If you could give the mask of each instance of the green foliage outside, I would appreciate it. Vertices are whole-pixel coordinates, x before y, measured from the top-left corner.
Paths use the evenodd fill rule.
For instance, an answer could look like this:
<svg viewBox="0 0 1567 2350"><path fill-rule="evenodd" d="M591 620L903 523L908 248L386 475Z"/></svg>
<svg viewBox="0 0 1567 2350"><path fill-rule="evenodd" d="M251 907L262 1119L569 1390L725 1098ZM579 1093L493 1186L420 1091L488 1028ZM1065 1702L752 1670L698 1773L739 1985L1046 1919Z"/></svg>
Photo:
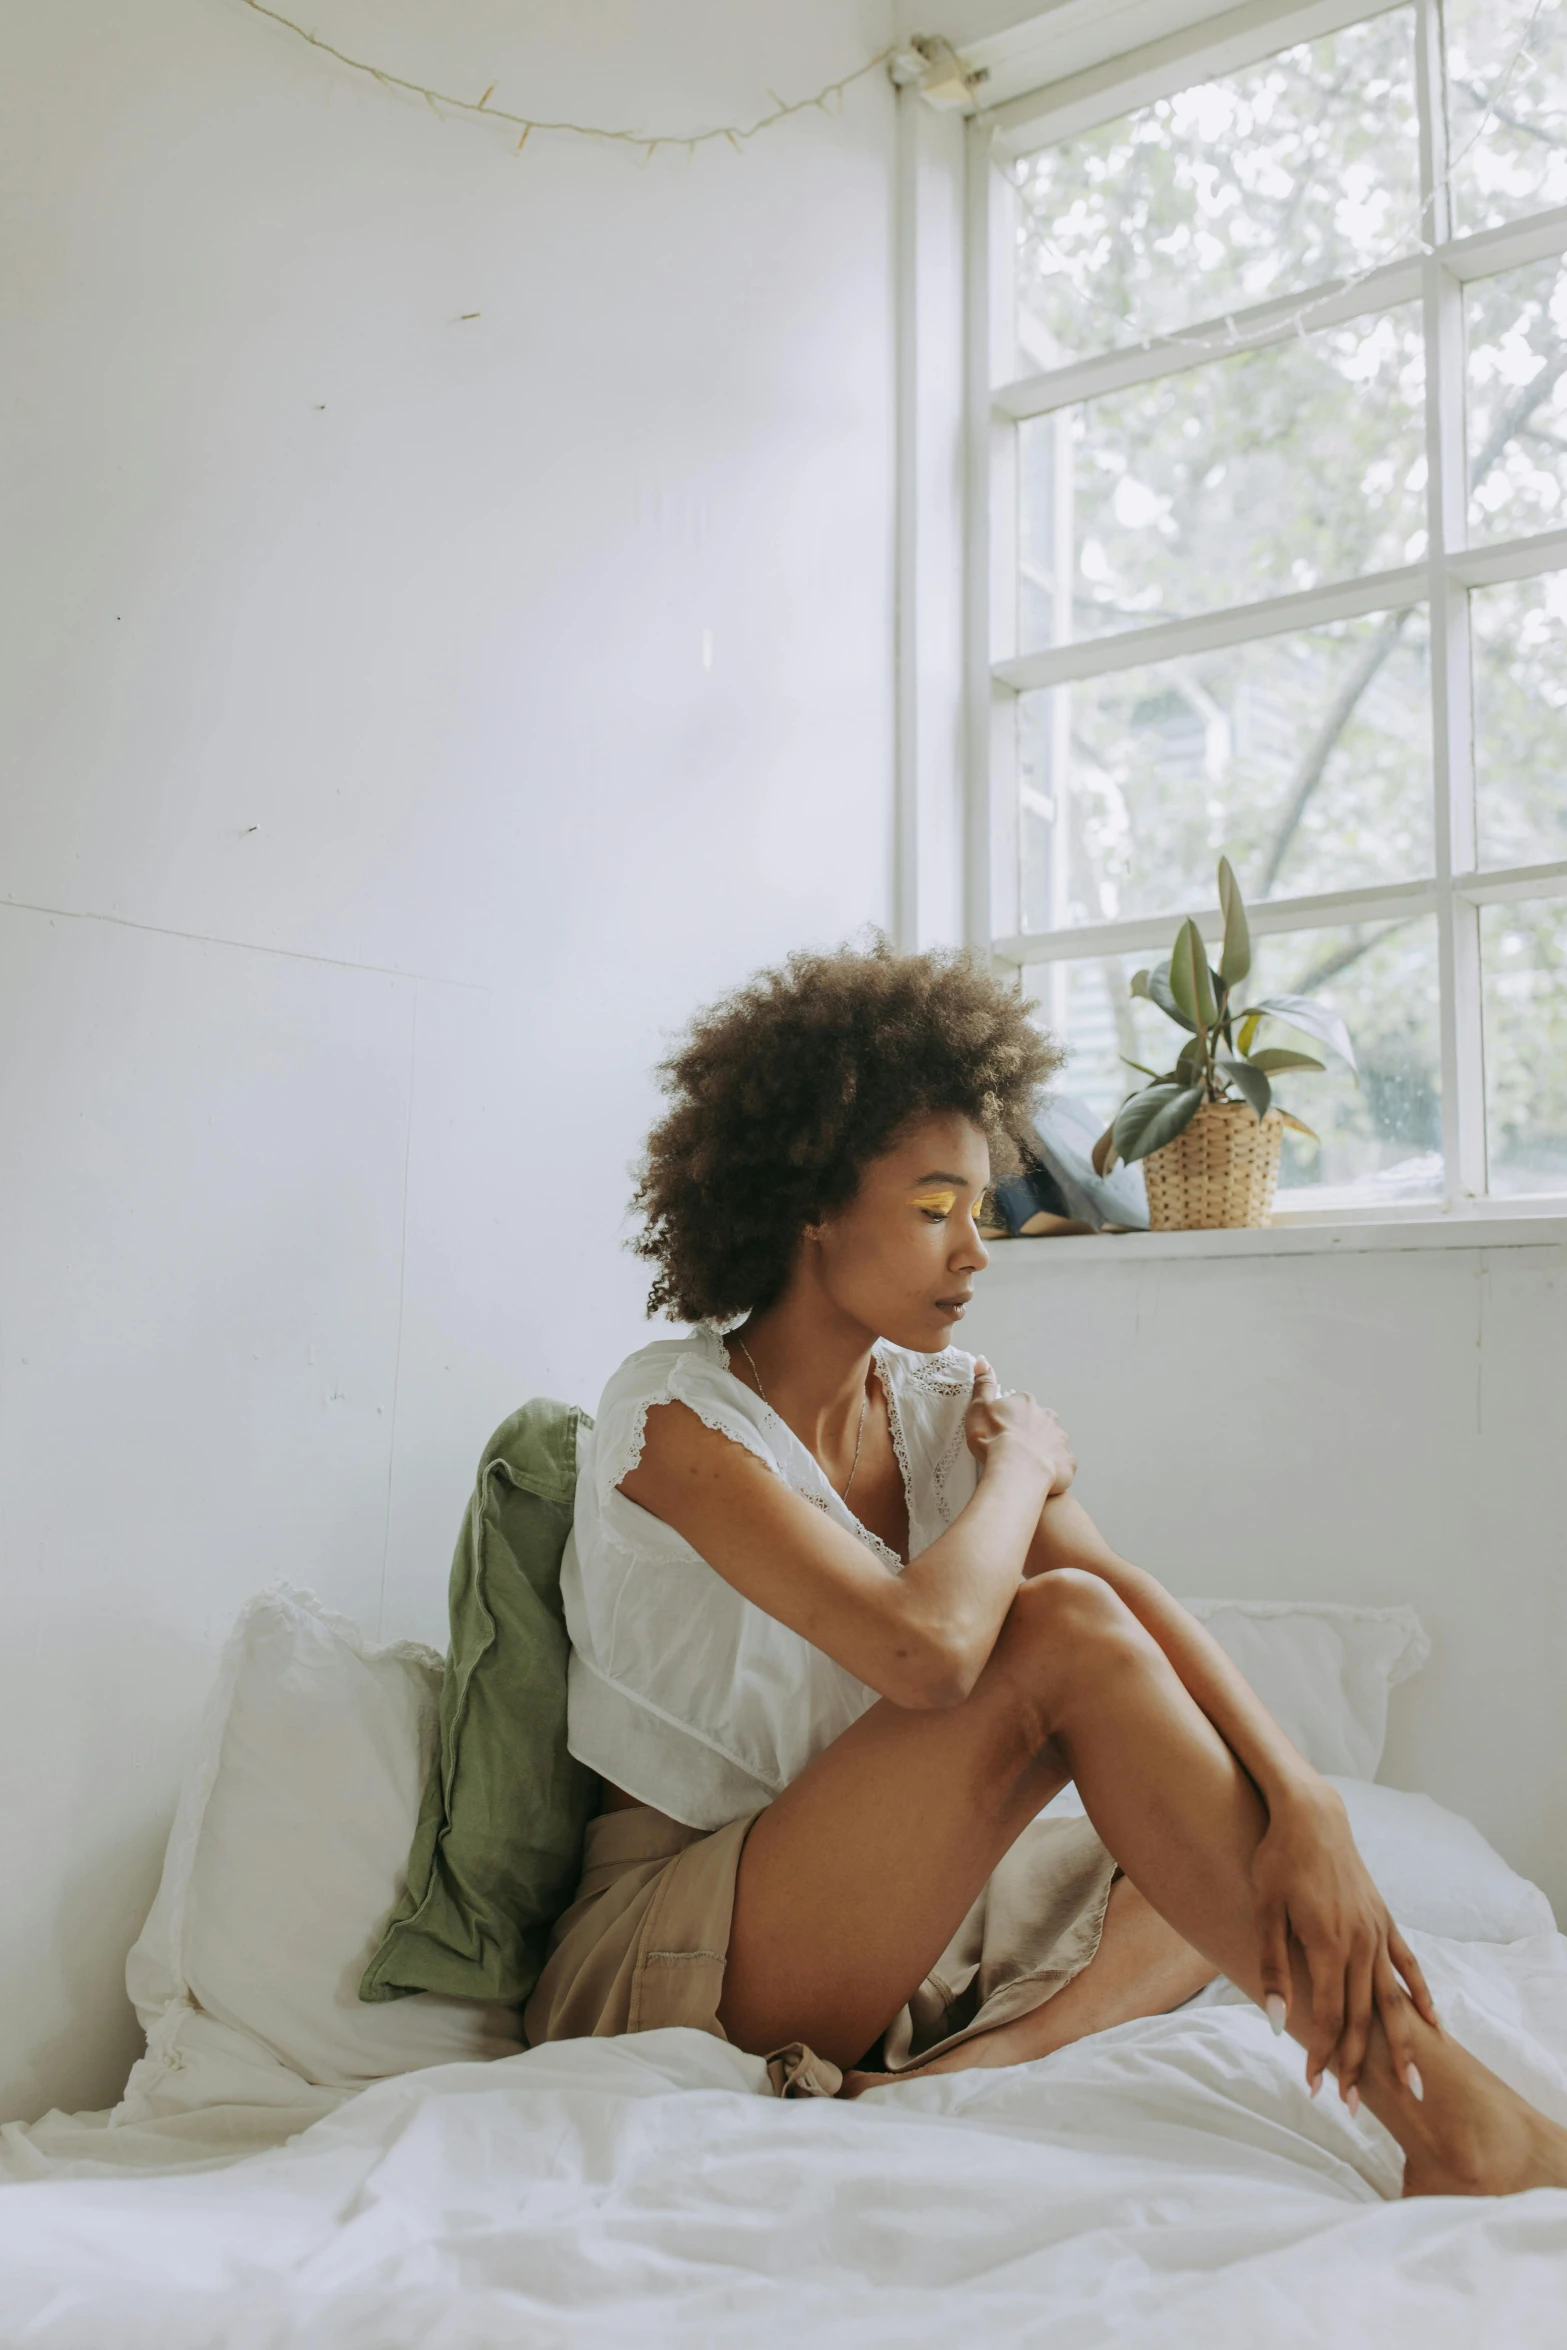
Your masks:
<svg viewBox="0 0 1567 2350"><path fill-rule="evenodd" d="M1431 682L1422 605L1025 696L1021 705L1021 918L1025 930L1177 912L1210 896L1209 874L1225 849L1253 902L1426 876L1434 869ZM1214 357L1019 430L1019 642L1025 650L1418 562L1425 553L1426 458L1422 324L1416 307L1320 325L1309 312L1289 342ZM1135 113L1018 166L1018 373L1179 332L1254 302L1287 296L1416 250L1422 236L1410 10L1402 8ZM1435 938L1429 920L1289 935L1261 942L1273 989L1315 995L1345 1020L1361 1054L1362 1082L1322 1079L1321 1143L1291 1136L1284 1185L1377 1183L1405 1197L1441 1189ZM1567 267L1552 259L1468 290L1468 465L1475 541L1567 523ZM1481 862L1494 866L1567 858L1567 574L1472 596L1476 761ZM1495 94L1530 14L1526 0L1451 0L1447 11L1456 204L1463 229L1567 201L1567 7L1549 0L1530 34L1527 60ZM1546 904L1507 967L1533 972L1528 1038L1491 959L1523 936L1523 909L1486 920L1489 1138L1499 1184L1567 1183L1567 924ZM1033 970L1042 1013L1077 1047L1070 1083L1113 1108L1119 1058L1148 1058L1124 962Z"/></svg>

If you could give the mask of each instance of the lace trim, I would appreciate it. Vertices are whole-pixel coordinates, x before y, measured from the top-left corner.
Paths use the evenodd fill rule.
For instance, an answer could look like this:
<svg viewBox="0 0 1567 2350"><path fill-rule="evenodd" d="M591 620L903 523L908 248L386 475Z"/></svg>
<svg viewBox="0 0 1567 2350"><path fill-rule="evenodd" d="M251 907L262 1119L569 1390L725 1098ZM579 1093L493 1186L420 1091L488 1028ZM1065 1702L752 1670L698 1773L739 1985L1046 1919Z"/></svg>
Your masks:
<svg viewBox="0 0 1567 2350"><path fill-rule="evenodd" d="M913 1475L895 1391L896 1381L890 1374L890 1366L882 1347L878 1345L873 1351L873 1361L886 1404L889 1430L903 1488L911 1554L914 1548L916 1517ZM877 1547L885 1551L887 1546L878 1542ZM898 1561L900 1572L904 1563Z"/></svg>
<svg viewBox="0 0 1567 2350"><path fill-rule="evenodd" d="M964 1419L960 1416L943 1451L932 1460L930 1472L938 1511L944 1529L952 1524L959 1511L951 1491L950 1481L955 1470L959 1468L967 1450Z"/></svg>
<svg viewBox="0 0 1567 2350"><path fill-rule="evenodd" d="M690 1410L706 1428L729 1439L748 1451L787 1483L779 1463L760 1441L753 1441L731 1418L717 1416L711 1408L704 1408L702 1397L685 1392L677 1382L681 1358L676 1358L658 1389L635 1406L628 1431L616 1452L606 1457L594 1456L601 1501L640 1463L645 1444L647 1416L652 1409L677 1401Z"/></svg>
<svg viewBox="0 0 1567 2350"><path fill-rule="evenodd" d="M947 1398L970 1397L972 1390L972 1373L967 1366L968 1359L959 1350L947 1348L934 1355L900 1353L897 1358L899 1369L912 1383L928 1393Z"/></svg>
<svg viewBox="0 0 1567 2350"><path fill-rule="evenodd" d="M922 1395L945 1402L967 1404L972 1395L973 1379L967 1356L950 1347L933 1356L898 1353L887 1360L888 1349L876 1349L877 1366L888 1402L889 1421L909 1511L912 1547L914 1541L915 1513L914 1481L889 1370L901 1373ZM959 1413L943 1448L926 1463L937 1518L943 1530L951 1525L959 1509L952 1493L952 1478L962 1461L966 1446L963 1415Z"/></svg>
<svg viewBox="0 0 1567 2350"><path fill-rule="evenodd" d="M905 1562L852 1512L831 1489L825 1494L792 1484L789 1489L834 1523L839 1523L833 1504L837 1502L850 1522L847 1528L894 1573L902 1574Z"/></svg>
<svg viewBox="0 0 1567 2350"><path fill-rule="evenodd" d="M627 1439L616 1454L606 1459L595 1446L595 1470L598 1478L601 1498L620 1485L622 1480L639 1464L645 1444L646 1420L650 1408L672 1400L666 1391L661 1390L643 1401L636 1408ZM596 1435L602 1436L602 1425Z"/></svg>

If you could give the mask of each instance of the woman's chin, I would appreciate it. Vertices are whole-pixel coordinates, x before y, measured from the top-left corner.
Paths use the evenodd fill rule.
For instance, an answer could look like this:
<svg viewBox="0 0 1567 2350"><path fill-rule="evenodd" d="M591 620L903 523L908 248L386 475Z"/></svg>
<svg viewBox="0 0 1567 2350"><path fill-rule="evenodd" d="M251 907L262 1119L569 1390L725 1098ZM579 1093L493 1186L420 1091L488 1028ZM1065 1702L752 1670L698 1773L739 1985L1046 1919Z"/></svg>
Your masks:
<svg viewBox="0 0 1567 2350"><path fill-rule="evenodd" d="M962 1314L945 1313L927 1314L916 1317L911 1316L905 1326L886 1329L883 1335L893 1343L910 1352L932 1354L942 1352L951 1344L962 1326Z"/></svg>

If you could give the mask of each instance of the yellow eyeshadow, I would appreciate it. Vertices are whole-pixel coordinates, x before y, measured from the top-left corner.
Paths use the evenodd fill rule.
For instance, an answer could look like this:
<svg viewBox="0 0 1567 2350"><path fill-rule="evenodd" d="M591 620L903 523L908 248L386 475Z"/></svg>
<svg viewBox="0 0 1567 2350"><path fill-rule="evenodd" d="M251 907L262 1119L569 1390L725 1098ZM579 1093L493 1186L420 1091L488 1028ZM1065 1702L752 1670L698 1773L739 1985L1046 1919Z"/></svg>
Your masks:
<svg viewBox="0 0 1567 2350"><path fill-rule="evenodd" d="M921 1194L914 1197L910 1204L919 1209L938 1211L944 1215L950 1214L956 1205L957 1193L947 1188Z"/></svg>

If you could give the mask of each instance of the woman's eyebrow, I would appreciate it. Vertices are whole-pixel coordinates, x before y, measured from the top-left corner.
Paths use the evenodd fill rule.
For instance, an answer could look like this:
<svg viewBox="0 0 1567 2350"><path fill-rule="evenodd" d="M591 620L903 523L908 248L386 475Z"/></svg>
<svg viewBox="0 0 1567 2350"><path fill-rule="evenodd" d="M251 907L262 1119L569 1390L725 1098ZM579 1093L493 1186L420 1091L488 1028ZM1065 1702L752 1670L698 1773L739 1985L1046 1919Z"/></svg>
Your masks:
<svg viewBox="0 0 1567 2350"><path fill-rule="evenodd" d="M962 1189L969 1188L969 1178L944 1171L937 1171L918 1178L909 1186L912 1190L935 1184L947 1184ZM983 1190L986 1186L980 1185L978 1189Z"/></svg>

